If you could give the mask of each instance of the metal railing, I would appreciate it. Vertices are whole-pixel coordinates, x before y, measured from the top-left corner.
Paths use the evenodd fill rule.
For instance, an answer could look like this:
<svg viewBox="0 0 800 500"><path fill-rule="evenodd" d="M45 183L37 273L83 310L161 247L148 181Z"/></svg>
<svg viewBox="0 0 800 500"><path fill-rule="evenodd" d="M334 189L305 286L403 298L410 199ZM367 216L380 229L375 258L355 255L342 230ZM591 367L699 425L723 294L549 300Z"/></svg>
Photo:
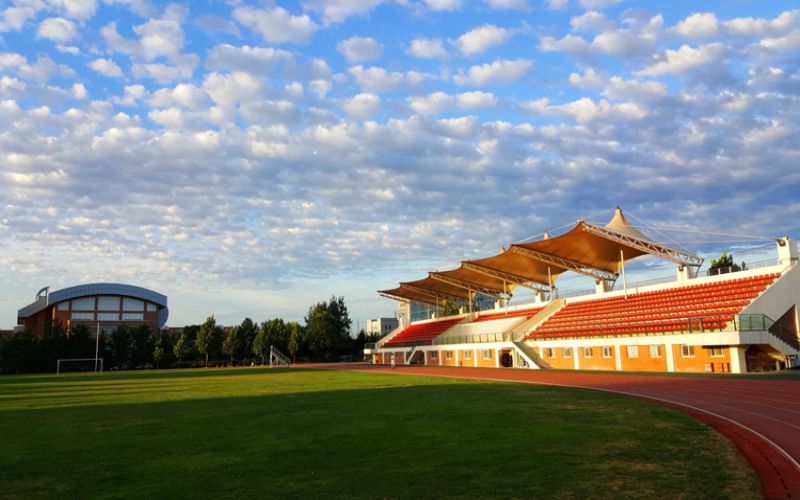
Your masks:
<svg viewBox="0 0 800 500"><path fill-rule="evenodd" d="M511 341L511 332L498 332L496 333L490 333L467 335L463 335L439 337L434 339L432 345L462 344L469 343L482 343L503 342L507 342Z"/></svg>
<svg viewBox="0 0 800 500"><path fill-rule="evenodd" d="M780 340L796 349L800 350L800 339L795 332L779 324L764 314L744 314L737 317L738 323L737 327L739 331L766 331L770 333Z"/></svg>
<svg viewBox="0 0 800 500"><path fill-rule="evenodd" d="M765 260L750 262L743 262L742 265L735 264L729 267L714 269L708 269L706 272L708 276L713 276L759 269L767 267L771 267L780 264L780 260L776 259L767 259Z"/></svg>

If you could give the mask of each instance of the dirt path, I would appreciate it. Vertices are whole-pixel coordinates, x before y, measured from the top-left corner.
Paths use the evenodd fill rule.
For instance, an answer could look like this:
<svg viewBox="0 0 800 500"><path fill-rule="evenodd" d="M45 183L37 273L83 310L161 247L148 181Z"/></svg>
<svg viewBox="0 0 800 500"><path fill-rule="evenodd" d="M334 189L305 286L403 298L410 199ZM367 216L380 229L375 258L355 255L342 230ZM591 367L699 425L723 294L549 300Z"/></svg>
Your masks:
<svg viewBox="0 0 800 500"><path fill-rule="evenodd" d="M605 391L653 400L665 405L685 412L711 425L731 439L748 459L761 480L765 498L800 499L800 383L792 380L634 375L532 370L406 366L391 367L376 365L354 364L350 365L317 365L325 368L450 377L574 387Z"/></svg>

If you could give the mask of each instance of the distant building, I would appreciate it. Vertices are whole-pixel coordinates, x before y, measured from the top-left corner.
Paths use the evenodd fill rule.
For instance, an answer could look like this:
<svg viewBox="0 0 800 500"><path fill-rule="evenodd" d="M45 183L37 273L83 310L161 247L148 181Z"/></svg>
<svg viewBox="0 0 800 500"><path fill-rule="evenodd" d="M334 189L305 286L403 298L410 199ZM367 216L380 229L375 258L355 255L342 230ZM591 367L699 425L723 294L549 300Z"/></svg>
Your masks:
<svg viewBox="0 0 800 500"><path fill-rule="evenodd" d="M167 296L150 290L126 284L96 283L70 287L50 293L48 288L44 288L38 292L35 301L19 310L17 323L27 329L37 336L43 336L47 327L58 320L66 330L76 324L84 324L92 328L99 328L105 333L110 333L120 325L135 326L145 324L153 331L157 331L164 327L168 317Z"/></svg>
<svg viewBox="0 0 800 500"><path fill-rule="evenodd" d="M378 318L376 319L371 319L367 321L366 332L368 336L383 336L394 330L400 325L396 318Z"/></svg>

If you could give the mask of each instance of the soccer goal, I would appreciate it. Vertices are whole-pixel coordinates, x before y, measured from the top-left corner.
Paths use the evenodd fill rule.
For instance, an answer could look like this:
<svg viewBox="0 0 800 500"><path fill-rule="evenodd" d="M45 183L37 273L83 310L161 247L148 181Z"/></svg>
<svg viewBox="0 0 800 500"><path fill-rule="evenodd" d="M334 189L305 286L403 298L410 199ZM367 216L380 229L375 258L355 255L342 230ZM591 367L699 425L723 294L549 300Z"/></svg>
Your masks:
<svg viewBox="0 0 800 500"><path fill-rule="evenodd" d="M57 359L57 375L63 373L90 372L103 372L103 358L77 358L73 359Z"/></svg>
<svg viewBox="0 0 800 500"><path fill-rule="evenodd" d="M291 361L289 357L280 352L278 349L273 346L270 346L269 367L281 366L285 366L287 367L291 365Z"/></svg>

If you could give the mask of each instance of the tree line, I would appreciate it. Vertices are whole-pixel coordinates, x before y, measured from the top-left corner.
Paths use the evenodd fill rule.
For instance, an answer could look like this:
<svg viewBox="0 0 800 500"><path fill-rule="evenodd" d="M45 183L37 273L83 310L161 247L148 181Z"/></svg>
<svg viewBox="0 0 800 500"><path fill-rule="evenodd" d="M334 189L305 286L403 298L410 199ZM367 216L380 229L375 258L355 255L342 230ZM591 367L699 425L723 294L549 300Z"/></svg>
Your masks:
<svg viewBox="0 0 800 500"><path fill-rule="evenodd" d="M343 297L334 297L329 300L317 303L309 307L304 324L277 318L258 323L247 317L240 324L227 328L220 327L212 314L203 324L186 326L177 334L151 331L146 325L117 327L110 335L100 335L99 356L104 359L105 369L127 369L249 365L268 363L271 345L298 362L352 360L360 358L365 343L374 339L368 339L363 329L354 339L350 334L351 320ZM68 358L94 358L97 334L84 324L75 325L67 330L58 322L53 322L42 337L36 337L29 332L20 332L0 339L0 373L55 372L56 360Z"/></svg>

